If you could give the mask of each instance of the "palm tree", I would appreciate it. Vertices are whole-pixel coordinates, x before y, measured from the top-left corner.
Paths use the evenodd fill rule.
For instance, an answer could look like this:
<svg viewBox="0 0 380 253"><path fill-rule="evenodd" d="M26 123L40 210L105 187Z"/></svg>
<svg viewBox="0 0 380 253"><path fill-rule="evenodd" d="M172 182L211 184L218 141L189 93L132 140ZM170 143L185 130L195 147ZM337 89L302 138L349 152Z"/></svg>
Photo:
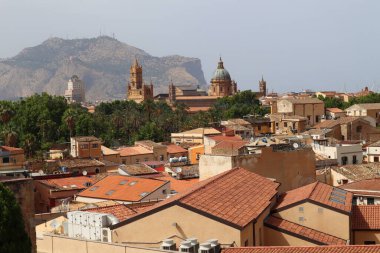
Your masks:
<svg viewBox="0 0 380 253"><path fill-rule="evenodd" d="M4 141L6 146L15 147L16 147L17 141L17 137L18 137L17 133L10 129L7 129L2 132L2 137L3 135Z"/></svg>

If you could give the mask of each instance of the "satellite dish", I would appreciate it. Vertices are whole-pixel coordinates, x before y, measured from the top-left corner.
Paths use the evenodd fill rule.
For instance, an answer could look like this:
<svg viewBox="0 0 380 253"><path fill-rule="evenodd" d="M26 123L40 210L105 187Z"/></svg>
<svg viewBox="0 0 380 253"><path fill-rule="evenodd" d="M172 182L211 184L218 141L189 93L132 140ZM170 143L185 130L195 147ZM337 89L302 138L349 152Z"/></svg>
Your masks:
<svg viewBox="0 0 380 253"><path fill-rule="evenodd" d="M177 173L181 173L182 172L182 168L179 167L176 169Z"/></svg>
<svg viewBox="0 0 380 253"><path fill-rule="evenodd" d="M41 175L43 175L44 174L43 170L40 170L37 172Z"/></svg>
<svg viewBox="0 0 380 253"><path fill-rule="evenodd" d="M300 148L299 147L299 144L297 143L293 143L293 147L296 149Z"/></svg>
<svg viewBox="0 0 380 253"><path fill-rule="evenodd" d="M82 173L83 176L86 176L87 175L87 171L85 170L83 170Z"/></svg>

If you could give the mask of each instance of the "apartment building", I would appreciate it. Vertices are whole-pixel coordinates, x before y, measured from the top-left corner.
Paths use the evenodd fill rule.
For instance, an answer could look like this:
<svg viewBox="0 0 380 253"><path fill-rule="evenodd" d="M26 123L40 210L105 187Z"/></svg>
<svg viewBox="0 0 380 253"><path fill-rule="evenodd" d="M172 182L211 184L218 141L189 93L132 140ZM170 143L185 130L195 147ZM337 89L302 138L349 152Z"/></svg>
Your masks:
<svg viewBox="0 0 380 253"><path fill-rule="evenodd" d="M101 159L102 155L101 146L101 140L93 136L81 136L79 137L71 137L70 140L71 145L71 150L70 155L74 158L86 158L97 159L97 160Z"/></svg>
<svg viewBox="0 0 380 253"><path fill-rule="evenodd" d="M0 176L3 176L22 177L24 172L26 171L24 167L25 159L24 150L20 148L11 147L7 146L0 146Z"/></svg>

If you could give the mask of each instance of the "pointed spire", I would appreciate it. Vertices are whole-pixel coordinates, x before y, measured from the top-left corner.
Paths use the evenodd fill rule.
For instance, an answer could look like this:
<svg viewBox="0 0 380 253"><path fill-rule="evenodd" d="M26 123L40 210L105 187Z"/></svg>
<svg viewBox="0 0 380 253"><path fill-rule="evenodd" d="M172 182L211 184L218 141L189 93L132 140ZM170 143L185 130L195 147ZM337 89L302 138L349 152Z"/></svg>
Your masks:
<svg viewBox="0 0 380 253"><path fill-rule="evenodd" d="M135 67L139 66L139 65L136 55L134 61L133 66Z"/></svg>
<svg viewBox="0 0 380 253"><path fill-rule="evenodd" d="M262 81L264 81L263 76L262 74Z"/></svg>

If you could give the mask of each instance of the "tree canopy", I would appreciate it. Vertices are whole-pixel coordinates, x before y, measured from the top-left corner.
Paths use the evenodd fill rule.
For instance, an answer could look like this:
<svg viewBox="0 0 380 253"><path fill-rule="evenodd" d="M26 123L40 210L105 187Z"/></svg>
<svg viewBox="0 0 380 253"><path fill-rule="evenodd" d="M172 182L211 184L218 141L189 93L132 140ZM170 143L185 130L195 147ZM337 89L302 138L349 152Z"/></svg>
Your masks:
<svg viewBox="0 0 380 253"><path fill-rule="evenodd" d="M96 108L94 113L90 113L87 109L78 104L67 104L64 98L59 96L52 96L45 93L39 94L17 101L0 101L0 126L1 140L6 144L12 146L16 145L24 148L28 156L41 155L43 151L48 150L52 144L69 142L70 136L80 136L93 135L102 139L107 146L128 145L133 144L135 140L150 139L157 142L170 140L170 133L209 126L211 122L217 122L225 119L242 117L249 114L263 115L269 112L260 106L254 92L244 91L230 97L219 98L209 111L190 114L184 104L177 104L170 106L165 102L149 100L139 104L132 101L114 101L100 104Z"/></svg>
<svg viewBox="0 0 380 253"><path fill-rule="evenodd" d="M20 207L17 202L12 191L1 183L0 184L0 252L9 253L31 253L31 243L30 239L25 230L24 223Z"/></svg>

